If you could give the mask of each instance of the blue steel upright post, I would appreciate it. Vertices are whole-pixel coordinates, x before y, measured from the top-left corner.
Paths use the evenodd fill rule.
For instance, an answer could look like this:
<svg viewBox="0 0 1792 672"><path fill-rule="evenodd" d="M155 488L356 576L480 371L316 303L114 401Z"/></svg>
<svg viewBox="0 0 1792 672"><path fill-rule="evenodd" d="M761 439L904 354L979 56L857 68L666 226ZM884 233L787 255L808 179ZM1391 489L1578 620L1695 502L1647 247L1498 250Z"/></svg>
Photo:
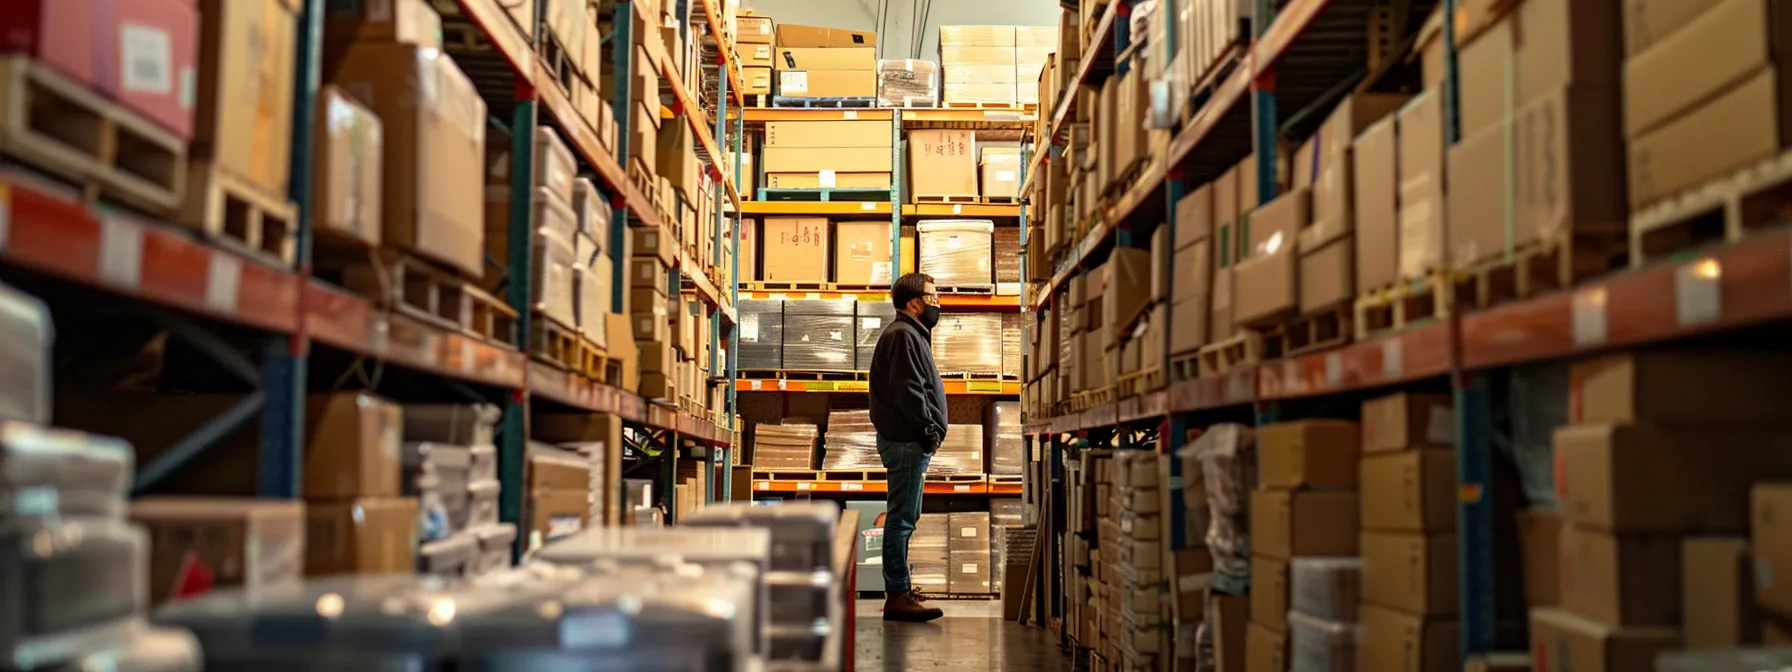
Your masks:
<svg viewBox="0 0 1792 672"><path fill-rule="evenodd" d="M302 318L293 334L267 337L263 345L260 376L262 394L257 491L260 497L290 499L301 497L304 411L307 367L308 339ZM310 275L313 206L312 197L315 154L315 118L320 79L320 53L323 36L323 0L305 0L299 16L296 45L292 119L292 141L289 166L289 197L296 206L296 270L303 279Z"/></svg>
<svg viewBox="0 0 1792 672"><path fill-rule="evenodd" d="M537 95L533 83L519 77L515 85L515 102L511 122L510 198L505 229L508 240L506 301L517 314L517 338L525 352L533 347L531 305L534 279L530 273L533 230L534 136L538 120ZM498 434L501 521L522 525L525 457L528 438L528 398L526 390L515 390L505 401ZM537 4L533 21L536 35L545 35L544 8ZM528 542L525 535L518 535L514 551L520 556Z"/></svg>
<svg viewBox="0 0 1792 672"><path fill-rule="evenodd" d="M727 139L728 78L728 54L722 53L719 27L711 26L711 31L717 33L717 95L713 139L719 152ZM714 200L715 207L712 237L712 251L709 261L711 268L721 268L722 256L721 244L726 214L724 206L728 204L726 184ZM717 442L718 446L712 456L712 475L722 483L722 500L732 499L731 481L732 471L729 457L734 448L731 441L724 446ZM719 304L712 313L708 358L712 375L723 372L720 348L721 323L726 314ZM730 173L726 173L720 163L722 156L712 157L713 175L720 184L724 182L736 184L738 195L738 180ZM717 287L716 301L722 303L721 288ZM732 385L732 378L723 378L723 384ZM710 488L711 495L717 490Z"/></svg>

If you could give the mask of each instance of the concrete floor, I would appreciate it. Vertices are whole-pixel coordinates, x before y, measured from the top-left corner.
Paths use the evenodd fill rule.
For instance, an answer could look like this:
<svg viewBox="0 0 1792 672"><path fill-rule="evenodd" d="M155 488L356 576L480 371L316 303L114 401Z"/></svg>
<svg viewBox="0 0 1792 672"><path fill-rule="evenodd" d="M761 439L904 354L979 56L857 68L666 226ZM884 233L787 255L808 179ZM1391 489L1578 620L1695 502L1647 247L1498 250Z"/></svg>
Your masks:
<svg viewBox="0 0 1792 672"><path fill-rule="evenodd" d="M857 605L855 671L860 672L927 670L1034 672L1069 672L1072 668L1069 658L1042 628L1025 627L1002 619L1000 601L962 601L932 600L928 604L942 608L946 616L926 624L890 623L881 620L882 600L860 600Z"/></svg>

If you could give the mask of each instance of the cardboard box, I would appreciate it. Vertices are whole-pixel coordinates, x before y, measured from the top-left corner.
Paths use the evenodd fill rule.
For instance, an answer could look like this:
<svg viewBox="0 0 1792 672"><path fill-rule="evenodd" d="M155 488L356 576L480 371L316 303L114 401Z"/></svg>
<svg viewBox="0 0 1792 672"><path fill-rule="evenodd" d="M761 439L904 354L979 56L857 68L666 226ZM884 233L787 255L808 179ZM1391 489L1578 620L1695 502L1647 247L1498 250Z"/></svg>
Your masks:
<svg viewBox="0 0 1792 672"><path fill-rule="evenodd" d="M1695 537L1685 539L1681 546L1682 631L1685 647L1689 649L1728 649L1759 644L1762 636L1760 615L1755 600L1749 539L1738 537Z"/></svg>
<svg viewBox="0 0 1792 672"><path fill-rule="evenodd" d="M766 217L764 221L764 253L763 280L773 282L826 282L828 277L828 252L833 246L828 219L820 217Z"/></svg>
<svg viewBox="0 0 1792 672"><path fill-rule="evenodd" d="M914 270L915 230L905 227L901 233L902 247L900 273L892 275L891 226L886 222L840 222L835 225L835 281L844 285L889 286L896 277Z"/></svg>
<svg viewBox="0 0 1792 672"><path fill-rule="evenodd" d="M1458 62L1460 89L1460 132L1463 139L1482 135L1496 126L1509 123L1515 107L1515 86L1510 84L1515 76L1517 46L1514 33L1514 20L1502 20L1491 25L1486 32L1471 43L1463 43L1458 52ZM1486 178L1497 183L1503 180L1502 174Z"/></svg>
<svg viewBox="0 0 1792 672"><path fill-rule="evenodd" d="M796 25L787 23L776 25L777 45L781 48L849 47L875 47L877 43L877 33L869 31L859 31L837 28Z"/></svg>
<svg viewBox="0 0 1792 672"><path fill-rule="evenodd" d="M1446 262L1455 268L1468 268L1483 260L1502 258L1508 253L1515 237L1507 226L1516 226L1513 210L1516 204L1506 191L1509 178L1513 177L1512 162L1515 130L1509 120L1499 119L1447 150L1447 217L1445 222Z"/></svg>
<svg viewBox="0 0 1792 672"><path fill-rule="evenodd" d="M192 139L188 154L197 162L208 158L213 165L260 188L265 194L284 201L289 191L289 181L296 46L297 4L288 0L205 0L199 4L200 40ZM369 100L340 75L329 82L343 85L363 103L374 109L386 124L387 159L393 158L392 144L403 144L404 128L397 128L384 112L384 100ZM403 198L392 193L407 183L393 182L388 161L386 189L389 203ZM402 85L372 86L371 90L407 90ZM476 177L479 173L480 161L476 157L468 169ZM185 87L170 80L170 89L181 90ZM403 66L394 62L391 67L402 70Z"/></svg>
<svg viewBox="0 0 1792 672"><path fill-rule="evenodd" d="M1131 324L1147 306L1151 299L1150 287L1153 281L1150 275L1151 261L1151 251L1143 249L1117 246L1112 252L1106 265L1107 271L1101 319L1103 323L1115 329L1121 329Z"/></svg>
<svg viewBox="0 0 1792 672"><path fill-rule="evenodd" d="M306 436L304 494L311 498L391 498L401 495L401 474L404 469L401 456L402 412L398 405L370 394L358 393L308 394L306 406Z"/></svg>
<svg viewBox="0 0 1792 672"><path fill-rule="evenodd" d="M1233 289L1234 268L1221 268L1214 271L1209 316L1209 343L1216 343L1232 337L1237 333L1238 325L1235 316L1235 297Z"/></svg>
<svg viewBox="0 0 1792 672"><path fill-rule="evenodd" d="M831 121L770 121L765 124L764 148L857 148L876 147L889 151L892 141L890 120L835 120Z"/></svg>
<svg viewBox="0 0 1792 672"><path fill-rule="evenodd" d="M1452 397L1445 395L1399 393L1363 402L1361 411L1362 425L1362 449L1364 453L1387 452L1429 448L1449 448L1454 446L1456 426Z"/></svg>
<svg viewBox="0 0 1792 672"><path fill-rule="evenodd" d="M1257 433L1260 487L1272 489L1319 488L1353 488L1358 484L1359 428L1356 423L1342 420L1301 420L1262 426Z"/></svg>
<svg viewBox="0 0 1792 672"><path fill-rule="evenodd" d="M1428 616L1451 616L1458 612L1457 539L1454 534L1424 534L1385 532L1364 532L1361 537L1361 592L1363 602Z"/></svg>
<svg viewBox="0 0 1792 672"><path fill-rule="evenodd" d="M1792 359L1778 353L1735 350L1662 349L1622 352L1580 360L1570 365L1570 423L1607 423L1779 425L1784 423L1784 406L1774 401L1792 396ZM1698 394L1687 395L1685 390L1699 390Z"/></svg>
<svg viewBox="0 0 1792 672"><path fill-rule="evenodd" d="M861 172L866 173L892 173L893 161L889 147L856 147L852 148L778 148L765 150L763 158L764 170L768 173L796 173L830 171L841 173Z"/></svg>
<svg viewBox="0 0 1792 672"><path fill-rule="evenodd" d="M1251 558L1251 621L1253 625L1265 628L1279 635L1285 635L1288 631L1287 613L1290 607L1290 565L1288 561L1266 556L1256 555Z"/></svg>
<svg viewBox="0 0 1792 672"><path fill-rule="evenodd" d="M1339 490L1287 491L1255 490L1251 493L1250 523L1254 553L1284 559L1302 556L1347 556L1356 554L1359 504L1356 491Z"/></svg>
<svg viewBox="0 0 1792 672"><path fill-rule="evenodd" d="M1762 71L1732 87L1700 107L1631 140L1629 147L1629 196L1633 209L1660 201L1773 155L1787 140L1777 65Z"/></svg>
<svg viewBox="0 0 1792 672"><path fill-rule="evenodd" d="M247 590L267 589L299 581L304 573L306 513L303 502L217 497L154 497L135 498L130 504L129 520L143 527L149 543L148 596L153 605L189 596L182 593L195 564L210 569L210 589L241 587ZM122 595L118 598L132 604L136 596Z"/></svg>
<svg viewBox="0 0 1792 672"><path fill-rule="evenodd" d="M1572 425L1559 428L1554 435L1557 470L1557 490L1567 520L1579 525L1620 532L1737 533L1746 532L1749 521L1748 490L1756 480L1792 477L1792 435L1785 431L1718 428L1672 428L1638 425Z"/></svg>
<svg viewBox="0 0 1792 672"><path fill-rule="evenodd" d="M1278 250L1293 248L1296 235L1311 223L1311 189L1301 188L1289 192L1262 206L1251 211L1248 228L1244 237L1246 259L1268 254Z"/></svg>
<svg viewBox="0 0 1792 672"><path fill-rule="evenodd" d="M1171 297L1170 324L1180 328L1168 329L1171 353L1180 355L1194 351L1209 343L1211 329L1209 325L1212 275L1209 270L1211 262L1210 240L1202 240L1178 251L1173 266L1181 271L1174 275Z"/></svg>
<svg viewBox="0 0 1792 672"><path fill-rule="evenodd" d="M909 188L910 196L977 196L977 165L973 132L965 130L917 130L908 133L908 168L910 172Z"/></svg>
<svg viewBox="0 0 1792 672"><path fill-rule="evenodd" d="M772 95L773 70L769 67L751 66L741 68L742 90L743 95Z"/></svg>
<svg viewBox="0 0 1792 672"><path fill-rule="evenodd" d="M744 42L736 42L735 49L736 56L742 67L763 68L772 68L774 64L774 47L770 44L751 44Z"/></svg>
<svg viewBox="0 0 1792 672"><path fill-rule="evenodd" d="M1786 29L1792 27L1792 14L1779 10L1775 3L1758 0L1728 0L1714 4L1646 50L1625 61L1624 127L1626 137L1636 137L1703 103L1760 68L1782 61L1792 41Z"/></svg>
<svg viewBox="0 0 1792 672"><path fill-rule="evenodd" d="M1283 672L1288 670L1288 638L1284 631L1279 632L1253 621L1248 628L1246 639L1245 665L1243 669L1249 672Z"/></svg>
<svg viewBox="0 0 1792 672"><path fill-rule="evenodd" d="M338 574L369 574L410 573L416 570L418 503L415 498L393 497L389 498L363 498L345 501L313 502L306 508L307 522L305 537L305 572L307 576L326 576Z"/></svg>
<svg viewBox="0 0 1792 672"><path fill-rule="evenodd" d="M526 514L528 523L526 529L529 548L534 548L548 541L577 533L585 528L589 521L589 493L586 489L565 491L539 491L530 493L526 501Z"/></svg>
<svg viewBox="0 0 1792 672"><path fill-rule="evenodd" d="M1623 141L1616 129L1620 122L1616 88L1578 85L1544 93L1519 108L1515 121L1518 146L1513 168L1516 185L1516 217L1512 243L1515 248L1538 242L1560 241L1569 236L1622 238L1627 232L1629 210L1624 196L1623 169Z"/></svg>
<svg viewBox="0 0 1792 672"><path fill-rule="evenodd" d="M766 175L767 187L777 189L873 189L888 190L892 185L892 174L887 172L840 173L830 170L824 171L796 173L770 173Z"/></svg>
<svg viewBox="0 0 1792 672"><path fill-rule="evenodd" d="M814 98L855 97L871 97L876 95L877 75L875 70L829 70L811 69L807 70L779 70L774 73L777 81L777 95L787 97Z"/></svg>
<svg viewBox="0 0 1792 672"><path fill-rule="evenodd" d="M1441 96L1428 91L1414 98L1399 114L1397 135L1399 176L1398 249L1396 256L1399 278L1419 278L1442 263L1445 247L1444 155Z"/></svg>
<svg viewBox="0 0 1792 672"><path fill-rule="evenodd" d="M1246 669L1250 601L1248 597L1227 595L1215 592L1209 594L1207 615L1213 629L1214 657L1218 672L1236 672Z"/></svg>
<svg viewBox="0 0 1792 672"><path fill-rule="evenodd" d="M1300 315L1312 315L1330 309L1345 309L1345 305L1358 297L1353 282L1355 278L1352 237L1340 231L1337 220L1325 223L1317 223L1302 230L1296 240L1298 263L1296 274L1298 281L1297 299Z"/></svg>
<svg viewBox="0 0 1792 672"><path fill-rule="evenodd" d="M1298 309L1297 285L1298 255L1291 244L1271 252L1256 255L1239 262L1228 270L1235 283L1231 317L1240 326L1271 326ZM1219 300L1216 280L1216 305Z"/></svg>
<svg viewBox="0 0 1792 672"><path fill-rule="evenodd" d="M774 24L770 17L753 15L737 14L735 18L736 27L735 38L738 45L751 44L772 44L774 40Z"/></svg>
<svg viewBox="0 0 1792 672"><path fill-rule="evenodd" d="M875 47L829 48L804 48L778 47L774 53L772 66L775 71L800 70L843 71L874 71L877 67L877 51Z"/></svg>
<svg viewBox="0 0 1792 672"><path fill-rule="evenodd" d="M1596 86L1616 90L1621 86L1623 54L1620 11L1621 0L1547 0L1521 5L1515 12L1516 27L1515 34L1519 40L1514 66L1515 103L1523 105L1569 86Z"/></svg>
<svg viewBox="0 0 1792 672"><path fill-rule="evenodd" d="M332 81L350 92L407 92L394 95L358 95L380 118L382 125L383 241L415 252L477 278L484 270L484 149L486 120L485 105L473 85L445 53L437 50L399 44L357 44L347 52ZM245 131L237 137L258 137L275 131L259 125L268 131L251 134ZM433 91L434 97L423 101L413 95ZM283 177L279 193L286 192Z"/></svg>
<svg viewBox="0 0 1792 672"><path fill-rule="evenodd" d="M1753 514L1751 528L1756 576L1755 594L1757 603L1764 609L1779 614L1792 614L1792 582L1779 578L1792 576L1792 530L1786 529L1792 518L1792 483L1777 482L1756 484L1751 494Z"/></svg>
<svg viewBox="0 0 1792 672"><path fill-rule="evenodd" d="M1563 609L1546 608L1532 610L1530 620L1532 650L1537 657L1533 662L1534 668L1540 670L1572 670L1576 672L1622 672L1653 669L1657 654L1678 648L1681 640L1677 631L1666 627L1627 627L1607 625L1575 614Z"/></svg>
<svg viewBox="0 0 1792 672"><path fill-rule="evenodd" d="M1397 125L1391 117L1372 125L1357 137L1351 157L1353 184L1355 285L1359 291L1374 289L1390 285L1398 278L1398 218L1397 197L1399 193Z"/></svg>
<svg viewBox="0 0 1792 672"><path fill-rule="evenodd" d="M1560 605L1560 553L1563 521L1559 512L1540 508L1529 508L1517 512L1516 518L1525 604L1530 608Z"/></svg>
<svg viewBox="0 0 1792 672"><path fill-rule="evenodd" d="M1210 236L1215 226L1215 190L1214 183L1204 183L1187 194L1177 202L1174 212L1174 225L1175 229L1174 248L1180 251Z"/></svg>
<svg viewBox="0 0 1792 672"><path fill-rule="evenodd" d="M1456 460L1452 450L1432 449L1365 455L1361 463L1361 524L1364 530L1416 532L1446 532L1455 530L1457 513Z"/></svg>
<svg viewBox="0 0 1792 672"><path fill-rule="evenodd" d="M1431 619L1365 603L1359 607L1359 633L1356 669L1366 672L1457 672L1460 664L1459 627L1457 621Z"/></svg>
<svg viewBox="0 0 1792 672"><path fill-rule="evenodd" d="M981 162L979 166L980 184L980 195L986 198L995 198L1018 199L1020 195L1020 178L1021 171L1019 151L995 151L999 148L986 148L982 150Z"/></svg>
<svg viewBox="0 0 1792 672"><path fill-rule="evenodd" d="M1643 0L1626 3L1622 10L1625 57L1634 57L1660 41L1678 32L1700 15L1713 8L1713 3L1700 1L1672 0Z"/></svg>
<svg viewBox="0 0 1792 672"><path fill-rule="evenodd" d="M1562 541L1562 606L1578 615L1609 624L1679 626L1681 613L1680 593L1663 585L1680 575L1680 536L1658 534L1615 534L1569 523L1564 526Z"/></svg>

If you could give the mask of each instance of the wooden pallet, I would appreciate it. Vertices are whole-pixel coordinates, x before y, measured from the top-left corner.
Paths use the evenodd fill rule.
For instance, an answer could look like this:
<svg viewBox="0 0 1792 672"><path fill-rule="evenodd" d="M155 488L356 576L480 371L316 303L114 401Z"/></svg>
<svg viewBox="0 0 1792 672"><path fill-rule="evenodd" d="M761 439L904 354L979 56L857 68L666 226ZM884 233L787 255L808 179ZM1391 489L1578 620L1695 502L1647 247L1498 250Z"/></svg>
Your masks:
<svg viewBox="0 0 1792 672"><path fill-rule="evenodd" d="M1081 412L1108 403L1115 401L1117 389L1113 384L1093 390L1073 393L1071 397L1071 412Z"/></svg>
<svg viewBox="0 0 1792 672"><path fill-rule="evenodd" d="M378 306L489 341L516 347L519 342L516 331L517 313L506 304L480 289L472 282L410 254L388 248L367 251L368 257L356 260L341 259L319 260L317 275L371 300Z"/></svg>
<svg viewBox="0 0 1792 672"><path fill-rule="evenodd" d="M1144 169L1150 162L1148 158L1138 158L1116 172L1115 178L1103 187L1103 206L1097 209L1103 217L1108 209L1107 205L1129 193L1132 187L1144 173Z"/></svg>
<svg viewBox="0 0 1792 672"><path fill-rule="evenodd" d="M993 593L982 593L922 592L923 599L934 600L989 601L999 599L1001 595Z"/></svg>
<svg viewBox="0 0 1792 672"><path fill-rule="evenodd" d="M588 357L590 352L587 346L589 340L584 338L577 329L565 326L537 312L531 316L530 354L532 358L583 375L590 375L591 363Z"/></svg>
<svg viewBox="0 0 1792 672"><path fill-rule="evenodd" d="M1584 235L1576 238L1542 242L1518 249L1506 258L1484 262L1452 273L1452 286L1456 305L1483 309L1569 287L1589 278L1605 274L1623 265L1629 249L1622 237Z"/></svg>
<svg viewBox="0 0 1792 672"><path fill-rule="evenodd" d="M1353 324L1356 340L1365 340L1373 336L1399 331L1449 317L1454 309L1455 291L1442 291L1450 285L1443 280L1449 277L1446 273L1434 272L1425 276L1364 292L1358 296L1353 305Z"/></svg>
<svg viewBox="0 0 1792 672"><path fill-rule="evenodd" d="M981 201L981 197L977 195L973 194L971 195L912 195L911 199L916 203L970 204L976 204Z"/></svg>
<svg viewBox="0 0 1792 672"><path fill-rule="evenodd" d="M1634 214L1630 222L1630 262L1636 266L1692 251L1710 244L1735 242L1792 220L1792 151L1788 151L1749 167L1722 177Z"/></svg>
<svg viewBox="0 0 1792 672"><path fill-rule="evenodd" d="M774 369L761 369L759 370L743 370L739 372L739 377L746 380L759 379L766 379L771 380L780 379L800 381L857 381L868 380L869 373L865 371L853 371L847 370L831 371L796 370Z"/></svg>
<svg viewBox="0 0 1792 672"><path fill-rule="evenodd" d="M1036 111L1039 106L1035 103L1023 103L1012 101L977 101L955 100L945 100L941 102L940 107L946 109L959 109L1009 111L1021 112Z"/></svg>
<svg viewBox="0 0 1792 672"><path fill-rule="evenodd" d="M824 469L819 472L820 480L835 481L886 481L888 477L887 471L883 469Z"/></svg>
<svg viewBox="0 0 1792 672"><path fill-rule="evenodd" d="M824 472L804 469L768 469L764 470L756 469L751 472L753 480L780 481L811 482L823 480L821 476Z"/></svg>
<svg viewBox="0 0 1792 672"><path fill-rule="evenodd" d="M1013 196L986 196L981 199L981 203L990 204L1018 204L1020 201L1019 197Z"/></svg>
<svg viewBox="0 0 1792 672"><path fill-rule="evenodd" d="M21 55L0 57L0 153L78 186L86 204L108 199L159 217L169 215L181 205L186 189L188 154L185 142L134 112Z"/></svg>
<svg viewBox="0 0 1792 672"><path fill-rule="evenodd" d="M1202 359L1199 350L1172 356L1169 362L1170 368L1170 382L1180 382L1197 378L1203 375L1200 366Z"/></svg>
<svg viewBox="0 0 1792 672"><path fill-rule="evenodd" d="M983 473L958 473L960 474L928 475L924 478L925 482L934 483L950 483L954 484L967 483L980 483L985 482L986 478Z"/></svg>
<svg viewBox="0 0 1792 672"><path fill-rule="evenodd" d="M1018 377L996 372L942 372L940 375L943 380L968 381L1001 381L1014 379Z"/></svg>
<svg viewBox="0 0 1792 672"><path fill-rule="evenodd" d="M936 286L937 292L942 295L960 294L961 295L993 295L996 287L992 284L988 285L942 285Z"/></svg>
<svg viewBox="0 0 1792 672"><path fill-rule="evenodd" d="M290 267L295 259L297 236L297 205L282 195L267 194L258 186L206 161L189 162L188 196L176 222L200 232L211 241L283 267Z"/></svg>
<svg viewBox="0 0 1792 672"><path fill-rule="evenodd" d="M1261 354L1264 359L1277 359L1294 356L1338 346L1350 342L1354 334L1352 327L1352 306L1341 304L1336 306L1307 315L1291 318L1283 324L1261 332L1263 345Z"/></svg>
<svg viewBox="0 0 1792 672"><path fill-rule="evenodd" d="M767 202L886 202L891 200L892 190L888 188L758 188L757 193L757 200Z"/></svg>
<svg viewBox="0 0 1792 672"><path fill-rule="evenodd" d="M877 99L873 97L846 97L804 98L781 96L772 96L772 107L781 108L805 108L848 109L871 108L877 107Z"/></svg>
<svg viewBox="0 0 1792 672"><path fill-rule="evenodd" d="M775 292L813 292L828 291L830 283L822 282L779 282L762 281L758 282L742 282L740 288L744 291Z"/></svg>
<svg viewBox="0 0 1792 672"><path fill-rule="evenodd" d="M1203 347L1198 351L1199 359L1199 376L1203 377L1221 374L1260 363L1263 359L1264 344L1260 334L1248 330L1234 336Z"/></svg>

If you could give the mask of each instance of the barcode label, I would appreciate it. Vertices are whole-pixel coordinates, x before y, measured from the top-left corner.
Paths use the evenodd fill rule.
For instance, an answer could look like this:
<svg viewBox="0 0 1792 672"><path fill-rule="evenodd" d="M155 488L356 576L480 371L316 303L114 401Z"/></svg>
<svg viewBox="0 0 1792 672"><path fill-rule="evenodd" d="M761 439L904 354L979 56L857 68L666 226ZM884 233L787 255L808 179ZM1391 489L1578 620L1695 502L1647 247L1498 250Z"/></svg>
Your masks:
<svg viewBox="0 0 1792 672"><path fill-rule="evenodd" d="M241 262L230 254L214 251L209 257L205 302L207 306L222 313L233 314L237 311L241 270Z"/></svg>
<svg viewBox="0 0 1792 672"><path fill-rule="evenodd" d="M156 27L133 23L124 23L120 29L121 86L125 91L158 94L171 94L174 90L172 67L172 40L166 31Z"/></svg>

